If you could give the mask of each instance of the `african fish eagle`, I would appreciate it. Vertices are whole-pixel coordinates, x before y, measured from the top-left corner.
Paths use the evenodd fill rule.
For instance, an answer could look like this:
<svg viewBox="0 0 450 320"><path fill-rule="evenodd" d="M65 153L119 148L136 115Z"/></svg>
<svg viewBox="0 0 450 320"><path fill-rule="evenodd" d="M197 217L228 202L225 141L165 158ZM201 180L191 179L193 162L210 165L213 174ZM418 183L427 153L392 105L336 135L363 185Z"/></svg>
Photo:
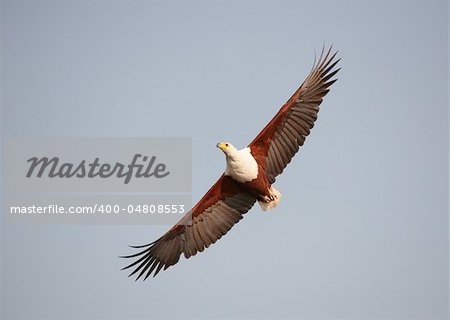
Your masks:
<svg viewBox="0 0 450 320"><path fill-rule="evenodd" d="M230 142L224 142L216 145L226 156L226 168L224 173L201 199L181 220L159 239L146 245L131 247L143 250L123 258L136 258L136 260L122 269L134 268L130 276L137 274L136 281L143 276L145 281L153 272L153 277L161 271L177 263L182 253L187 258L201 252L219 239L229 231L258 200L262 210L269 210L277 206L280 200L281 194L273 185L277 177L284 169L303 144L314 125L323 98L328 92L330 86L338 79L333 79L339 70L336 66L340 59L335 59L337 52L331 54L331 46L327 51L323 49L319 59L313 63L313 68L303 83L288 101L284 104L276 115L248 146L241 150L236 149Z"/></svg>

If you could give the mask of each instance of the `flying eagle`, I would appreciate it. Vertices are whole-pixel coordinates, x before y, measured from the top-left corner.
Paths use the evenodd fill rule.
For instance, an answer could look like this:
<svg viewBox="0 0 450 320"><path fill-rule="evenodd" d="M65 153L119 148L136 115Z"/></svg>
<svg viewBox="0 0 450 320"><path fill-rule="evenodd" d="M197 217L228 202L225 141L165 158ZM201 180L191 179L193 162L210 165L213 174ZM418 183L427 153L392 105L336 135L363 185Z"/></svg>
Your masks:
<svg viewBox="0 0 450 320"><path fill-rule="evenodd" d="M218 143L217 147L226 155L226 168L224 173L201 199L181 220L159 239L146 245L132 247L142 250L137 253L123 257L137 260L122 269L134 268L130 276L137 274L136 281L143 276L145 281L153 272L153 277L161 271L177 263L182 253L187 259L213 244L230 230L257 201L264 211L276 207L280 200L281 194L273 185L277 177L284 169L303 144L314 125L323 98L328 92L331 85L338 79L332 79L341 68L335 69L340 59L335 59L337 52L331 54L331 46L327 51L323 49L318 62L314 61L312 70L303 83L268 124L246 148L238 150L229 142Z"/></svg>

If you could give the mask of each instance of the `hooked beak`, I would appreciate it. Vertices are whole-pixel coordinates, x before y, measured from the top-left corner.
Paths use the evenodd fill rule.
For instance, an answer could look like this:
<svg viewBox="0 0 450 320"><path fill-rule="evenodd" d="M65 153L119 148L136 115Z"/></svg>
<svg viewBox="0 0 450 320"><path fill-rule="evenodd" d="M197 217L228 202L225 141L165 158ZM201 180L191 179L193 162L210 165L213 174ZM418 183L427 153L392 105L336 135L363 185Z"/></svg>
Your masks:
<svg viewBox="0 0 450 320"><path fill-rule="evenodd" d="M225 143L219 143L215 146L218 148L222 150L225 148Z"/></svg>

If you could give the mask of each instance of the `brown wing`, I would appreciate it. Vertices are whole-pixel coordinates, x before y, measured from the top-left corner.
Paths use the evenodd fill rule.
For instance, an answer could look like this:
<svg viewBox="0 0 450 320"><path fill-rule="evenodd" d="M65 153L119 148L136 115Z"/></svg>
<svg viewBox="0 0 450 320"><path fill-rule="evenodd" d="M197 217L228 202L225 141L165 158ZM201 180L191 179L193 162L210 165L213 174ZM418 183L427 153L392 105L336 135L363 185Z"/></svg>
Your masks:
<svg viewBox="0 0 450 320"><path fill-rule="evenodd" d="M121 270L135 267L130 276L137 274L136 281L144 275L144 280L154 272L153 277L162 269L164 270L178 262L181 254L188 258L203 250L226 234L243 216L254 205L256 198L242 190L239 184L227 176L222 175L219 179L194 207L194 208L183 217L178 224L173 227L159 239L152 243L141 246L135 246L132 248L144 248L143 250L135 254L123 257L126 258L134 258L138 259Z"/></svg>
<svg viewBox="0 0 450 320"><path fill-rule="evenodd" d="M281 174L284 169L303 144L310 131L313 127L319 111L319 107L324 97L328 92L330 87L336 80L331 78L340 70L335 68L340 59L334 60L337 53L331 54L331 46L325 54L324 48L317 63L314 63L312 70L306 79L300 87L294 94L282 107L272 120L268 124L249 145L253 155L260 164L264 166L270 183L274 182L277 175Z"/></svg>

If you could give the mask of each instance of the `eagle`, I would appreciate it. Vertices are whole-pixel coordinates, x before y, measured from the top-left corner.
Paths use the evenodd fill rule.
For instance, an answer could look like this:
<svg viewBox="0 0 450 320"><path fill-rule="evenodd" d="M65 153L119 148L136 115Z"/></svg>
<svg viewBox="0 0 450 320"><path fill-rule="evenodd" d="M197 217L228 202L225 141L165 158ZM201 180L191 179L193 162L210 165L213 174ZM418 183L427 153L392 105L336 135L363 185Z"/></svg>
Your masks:
<svg viewBox="0 0 450 320"><path fill-rule="evenodd" d="M281 194L273 185L278 175L280 175L304 142L314 125L323 99L332 84L337 81L334 77L340 69L336 67L340 59L336 59L337 51L333 53L331 45L327 51L323 47L319 59L314 59L313 66L309 74L301 85L273 118L247 147L239 150L229 142L218 143L217 147L224 153L226 160L226 170L193 208L174 226L156 241L143 245L130 247L138 249L137 253L121 257L136 259L124 268L133 270L129 276L136 275L136 279L146 279L151 275L156 276L160 271L176 264L182 254L188 259L207 248L223 236L258 202L263 211L275 208L281 200Z"/></svg>

